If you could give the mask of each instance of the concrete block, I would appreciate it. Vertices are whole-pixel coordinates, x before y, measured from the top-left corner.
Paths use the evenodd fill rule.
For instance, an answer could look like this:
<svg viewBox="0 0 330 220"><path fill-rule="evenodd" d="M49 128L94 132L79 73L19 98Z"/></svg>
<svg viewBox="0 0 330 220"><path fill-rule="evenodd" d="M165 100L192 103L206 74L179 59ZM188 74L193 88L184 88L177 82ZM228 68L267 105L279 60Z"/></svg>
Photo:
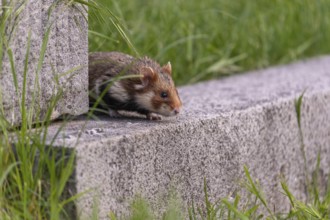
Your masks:
<svg viewBox="0 0 330 220"><path fill-rule="evenodd" d="M180 95L184 104L184 111L176 118L169 118L162 121L149 121L139 118L122 118L114 119L104 116L97 120L87 120L83 117L68 123L54 142L58 146L74 148L77 154L76 177L76 185L78 192L93 189L79 200L78 209L81 215L88 215L93 205L93 201L98 201L100 219L105 219L108 212L126 213L131 198L136 194L140 194L151 201L155 209L161 210L164 204L163 199L169 190L174 188L186 204L193 198L196 204L203 203L203 179L206 178L211 200L234 195L239 180L244 177L243 166L247 164L253 177L258 179L266 193L270 206L276 210L288 209L288 201L280 192L280 175L285 178L293 193L300 198L305 198L306 192L303 157L301 151L301 143L294 104L296 99L305 91L302 107L302 127L309 175L315 166L318 151L321 151L321 181L325 181L329 174L330 152L330 55L284 66L280 66L179 88ZM55 133L63 123L59 122L50 128L50 133Z"/></svg>
<svg viewBox="0 0 330 220"><path fill-rule="evenodd" d="M80 5L69 5L64 2L57 3L53 0L35 0L33 1L9 1L10 6L12 6L19 15L14 18L14 12L7 22L7 28L6 35L8 42L8 49L12 49L14 60L18 87L18 91L16 92L13 76L8 54L4 51L4 56L2 62L2 69L0 69L0 107L5 111L1 113L12 124L19 124L21 120L21 116L20 107L22 94L24 66L27 49L29 32L31 32L30 50L29 54L28 63L26 95L26 103L25 108L29 109L34 108L36 113L32 116L36 119L43 120L52 100L59 94L61 94L60 98L51 116L52 120L64 114L77 115L85 113L88 109L88 69L87 71L88 58L87 13ZM43 40L49 26L51 28L44 61L39 72L38 65Z"/></svg>

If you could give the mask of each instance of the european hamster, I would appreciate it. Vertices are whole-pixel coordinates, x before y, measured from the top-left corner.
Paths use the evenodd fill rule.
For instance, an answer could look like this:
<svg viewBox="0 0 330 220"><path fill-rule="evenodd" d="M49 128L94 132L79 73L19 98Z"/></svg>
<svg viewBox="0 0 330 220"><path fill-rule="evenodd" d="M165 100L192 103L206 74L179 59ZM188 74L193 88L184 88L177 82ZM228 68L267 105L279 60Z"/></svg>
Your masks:
<svg viewBox="0 0 330 220"><path fill-rule="evenodd" d="M182 105L178 92L172 79L172 68L170 62L161 67L158 63L147 57L139 58L135 58L129 55L118 52L96 52L89 55L89 89L91 93L90 98L90 105L93 105L96 99L101 95L104 90L108 89L98 107L109 111L109 116L118 116L118 110L131 111L146 115L147 119L154 120L160 120L161 116L174 116L180 113ZM129 76L135 76L133 79Z"/></svg>

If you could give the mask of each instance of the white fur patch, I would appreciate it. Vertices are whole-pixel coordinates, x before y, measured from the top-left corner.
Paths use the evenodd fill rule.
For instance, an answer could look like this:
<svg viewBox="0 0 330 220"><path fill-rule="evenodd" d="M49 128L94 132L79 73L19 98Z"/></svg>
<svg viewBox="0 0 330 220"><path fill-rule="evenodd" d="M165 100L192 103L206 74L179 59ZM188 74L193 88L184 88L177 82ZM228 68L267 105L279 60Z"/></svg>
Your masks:
<svg viewBox="0 0 330 220"><path fill-rule="evenodd" d="M120 82L114 82L110 87L110 88L108 92L110 95L111 96L119 101L124 102L128 101L129 100L129 96L126 90L121 84Z"/></svg>
<svg viewBox="0 0 330 220"><path fill-rule="evenodd" d="M162 115L167 116L171 116L175 115L173 109L172 111L171 107L166 104L162 104L160 108L157 112Z"/></svg>
<svg viewBox="0 0 330 220"><path fill-rule="evenodd" d="M154 111L154 109L152 105L152 99L154 96L154 92L150 91L150 92L139 94L135 96L136 100L136 101L139 105L147 110Z"/></svg>
<svg viewBox="0 0 330 220"><path fill-rule="evenodd" d="M95 94L100 95L100 87L102 79L97 79L95 83L95 88L94 86Z"/></svg>
<svg viewBox="0 0 330 220"><path fill-rule="evenodd" d="M134 85L135 90L140 90L144 88L146 86L142 85Z"/></svg>
<svg viewBox="0 0 330 220"><path fill-rule="evenodd" d="M111 117L120 117L120 115L116 110L108 109L108 115Z"/></svg>
<svg viewBox="0 0 330 220"><path fill-rule="evenodd" d="M103 92L100 89L102 85L106 85L108 80L109 80L109 78L104 76L102 76L95 81L95 86L94 88L95 94L99 95Z"/></svg>

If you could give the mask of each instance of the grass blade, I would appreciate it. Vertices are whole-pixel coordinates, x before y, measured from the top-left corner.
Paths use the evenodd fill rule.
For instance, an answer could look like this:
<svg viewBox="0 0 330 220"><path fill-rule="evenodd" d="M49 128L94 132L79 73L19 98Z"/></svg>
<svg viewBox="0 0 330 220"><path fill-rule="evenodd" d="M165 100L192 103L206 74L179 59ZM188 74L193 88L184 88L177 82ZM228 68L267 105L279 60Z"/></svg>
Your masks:
<svg viewBox="0 0 330 220"><path fill-rule="evenodd" d="M228 209L232 211L237 215L239 219L244 220L249 220L248 216L247 216L243 213L241 212L233 205L226 199L222 200L222 202L226 205Z"/></svg>
<svg viewBox="0 0 330 220"><path fill-rule="evenodd" d="M246 186L249 191L256 196L257 199L259 199L266 209L272 218L273 219L275 219L274 215L271 210L270 210L261 190L262 189L258 189L258 188L255 184L251 177L249 172L247 166L244 166L245 177L247 178L247 182Z"/></svg>

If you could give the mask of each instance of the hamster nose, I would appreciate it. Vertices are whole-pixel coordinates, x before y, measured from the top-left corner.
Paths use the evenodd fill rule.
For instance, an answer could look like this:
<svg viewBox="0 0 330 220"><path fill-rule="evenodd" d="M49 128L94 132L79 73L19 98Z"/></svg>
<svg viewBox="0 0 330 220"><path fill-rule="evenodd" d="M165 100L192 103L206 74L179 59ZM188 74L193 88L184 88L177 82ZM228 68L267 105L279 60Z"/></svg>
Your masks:
<svg viewBox="0 0 330 220"><path fill-rule="evenodd" d="M175 108L174 111L175 116L176 115L180 113L180 109L179 108Z"/></svg>

